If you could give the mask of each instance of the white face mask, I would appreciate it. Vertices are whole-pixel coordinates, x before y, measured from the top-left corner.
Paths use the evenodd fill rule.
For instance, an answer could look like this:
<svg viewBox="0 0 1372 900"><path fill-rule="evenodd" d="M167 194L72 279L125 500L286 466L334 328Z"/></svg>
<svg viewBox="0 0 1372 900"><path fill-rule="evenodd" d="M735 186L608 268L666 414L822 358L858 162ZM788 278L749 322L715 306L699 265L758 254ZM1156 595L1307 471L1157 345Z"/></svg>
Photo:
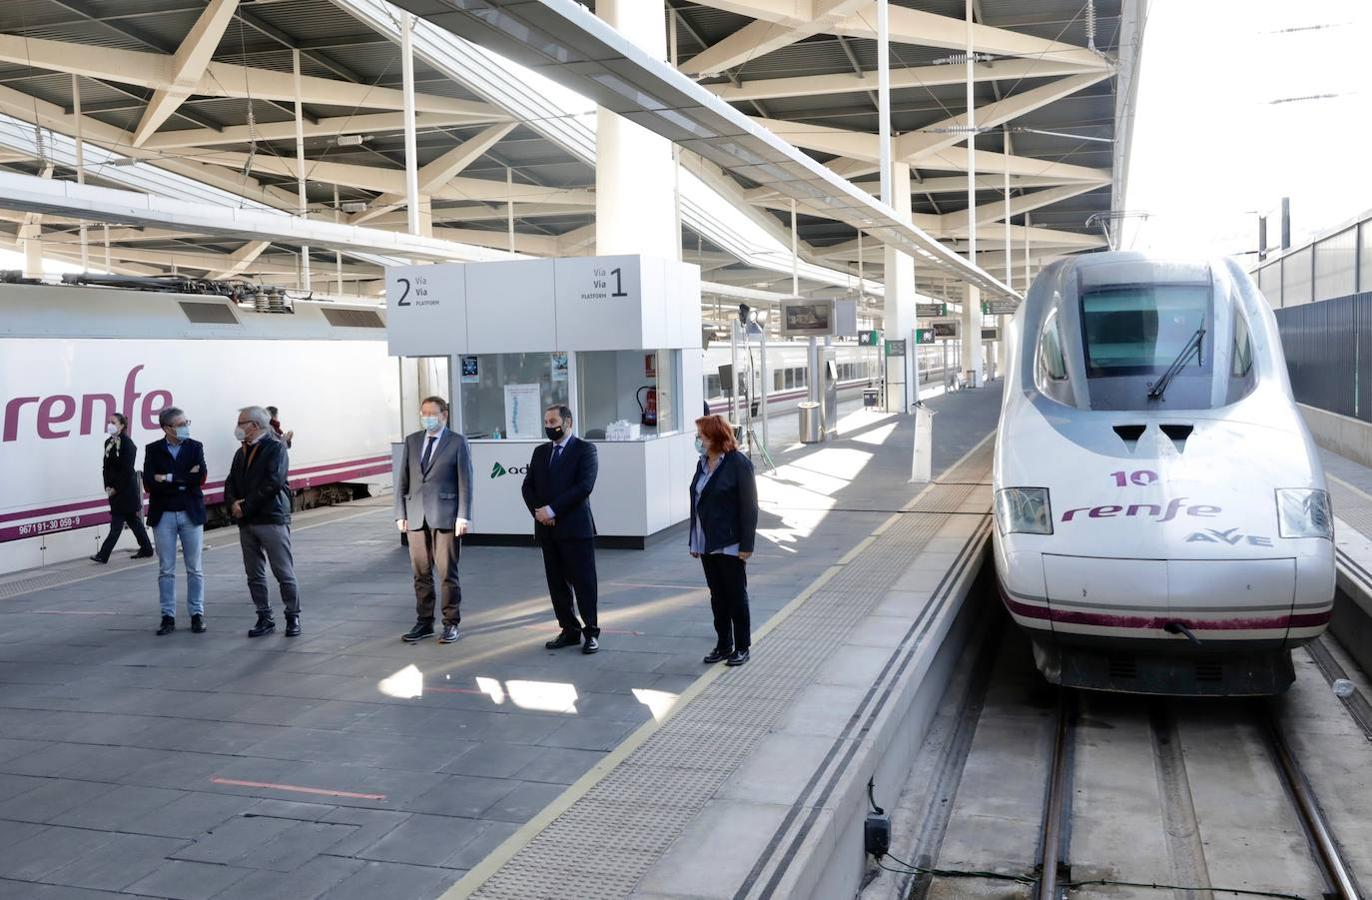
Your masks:
<svg viewBox="0 0 1372 900"><path fill-rule="evenodd" d="M704 443L698 435L695 439L695 446L698 454L702 456L706 454L706 448Z"/></svg>
<svg viewBox="0 0 1372 900"><path fill-rule="evenodd" d="M177 439L183 441L189 438L190 434L190 430L189 426L179 426L175 428L175 432Z"/></svg>
<svg viewBox="0 0 1372 900"><path fill-rule="evenodd" d="M234 431L234 437L236 441L241 442L246 441L246 435L245 430L241 427L236 427Z"/></svg>
<svg viewBox="0 0 1372 900"><path fill-rule="evenodd" d="M119 432L119 426L113 423L108 423L105 429L106 433L111 436L117 435Z"/></svg>

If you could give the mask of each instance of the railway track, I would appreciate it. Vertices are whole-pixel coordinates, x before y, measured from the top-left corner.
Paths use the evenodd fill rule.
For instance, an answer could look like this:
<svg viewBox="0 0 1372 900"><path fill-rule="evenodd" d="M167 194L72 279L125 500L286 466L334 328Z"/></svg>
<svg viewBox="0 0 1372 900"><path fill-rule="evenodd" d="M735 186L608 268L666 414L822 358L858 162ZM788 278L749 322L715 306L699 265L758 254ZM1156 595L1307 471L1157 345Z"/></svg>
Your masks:
<svg viewBox="0 0 1372 900"><path fill-rule="evenodd" d="M1012 628L990 658L995 674L968 680L974 687L953 701L975 735L948 741L943 760L925 771L946 773L923 786L922 806L912 845L895 844L885 867L902 876L869 900L945 900L974 897L1056 900L1123 897L1209 900L1231 896L1314 900L1372 900L1363 890L1370 875L1366 823L1372 820L1372 798L1360 801L1362 780L1339 780L1340 771L1367 772L1372 765L1372 731L1365 731L1361 696L1335 698L1327 683L1345 674L1326 646L1316 645L1302 659L1303 690L1272 701L1131 697L1046 688L1031 668ZM1338 767L1330 766L1331 750L1313 752L1338 737Z"/></svg>

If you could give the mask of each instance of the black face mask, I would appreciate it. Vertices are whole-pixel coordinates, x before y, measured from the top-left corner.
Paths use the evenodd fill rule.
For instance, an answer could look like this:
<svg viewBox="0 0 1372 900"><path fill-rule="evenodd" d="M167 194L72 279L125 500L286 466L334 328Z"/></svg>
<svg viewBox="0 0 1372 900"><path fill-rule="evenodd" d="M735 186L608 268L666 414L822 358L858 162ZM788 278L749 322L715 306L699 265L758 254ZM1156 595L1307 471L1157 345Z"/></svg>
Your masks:
<svg viewBox="0 0 1372 900"><path fill-rule="evenodd" d="M564 429L560 426L554 427L545 427L545 433L549 440L553 441L557 441L561 439L564 433Z"/></svg>

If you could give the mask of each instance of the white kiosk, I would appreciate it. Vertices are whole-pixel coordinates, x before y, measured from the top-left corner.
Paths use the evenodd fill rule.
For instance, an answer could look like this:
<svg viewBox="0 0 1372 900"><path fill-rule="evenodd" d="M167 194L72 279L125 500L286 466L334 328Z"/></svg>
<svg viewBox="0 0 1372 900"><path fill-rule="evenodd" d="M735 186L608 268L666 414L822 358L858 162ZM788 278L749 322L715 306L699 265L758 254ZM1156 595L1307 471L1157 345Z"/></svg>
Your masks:
<svg viewBox="0 0 1372 900"><path fill-rule="evenodd" d="M689 517L688 484L696 463L694 422L703 404L699 268L642 255L388 267L386 276L388 352L400 358L403 433L416 431L419 400L431 393L451 399L450 427L469 438L474 468L472 542L525 543L532 539L532 519L521 498L520 483L535 446L544 441L542 413L552 403L571 407L576 435L597 445L600 473L591 502L601 543L642 548L647 537Z"/></svg>

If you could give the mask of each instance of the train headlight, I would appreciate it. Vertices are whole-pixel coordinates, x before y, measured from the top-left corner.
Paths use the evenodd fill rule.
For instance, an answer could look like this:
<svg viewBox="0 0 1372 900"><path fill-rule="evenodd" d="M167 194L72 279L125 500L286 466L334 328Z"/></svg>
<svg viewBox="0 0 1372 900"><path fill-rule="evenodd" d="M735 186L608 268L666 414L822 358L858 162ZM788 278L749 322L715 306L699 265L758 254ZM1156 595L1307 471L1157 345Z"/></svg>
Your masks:
<svg viewBox="0 0 1372 900"><path fill-rule="evenodd" d="M1332 515L1329 497L1327 491L1315 489L1277 489L1276 496L1280 536L1284 538L1304 538L1308 537L1333 539Z"/></svg>
<svg viewBox="0 0 1372 900"><path fill-rule="evenodd" d="M1012 533L1053 534L1049 489L1040 487L1011 487L997 491L995 508L997 524L1002 534Z"/></svg>

